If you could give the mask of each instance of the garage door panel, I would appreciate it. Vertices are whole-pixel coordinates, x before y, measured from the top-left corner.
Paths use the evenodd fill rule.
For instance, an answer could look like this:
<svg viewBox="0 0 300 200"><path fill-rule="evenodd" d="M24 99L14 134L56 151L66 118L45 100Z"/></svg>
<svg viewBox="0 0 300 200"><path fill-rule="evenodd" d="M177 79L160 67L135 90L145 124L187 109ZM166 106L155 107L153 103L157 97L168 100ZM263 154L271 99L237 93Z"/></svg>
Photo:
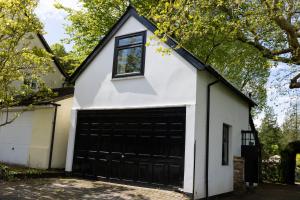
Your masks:
<svg viewBox="0 0 300 200"><path fill-rule="evenodd" d="M181 176L180 174L182 173L180 173L182 170L182 166L178 165L169 165L168 172L169 182L171 182L179 184L181 184L177 181L179 180L181 179L178 179L178 175ZM181 178L183 178L182 176Z"/></svg>
<svg viewBox="0 0 300 200"><path fill-rule="evenodd" d="M127 160L123 161L122 168L122 179L125 180L130 181L134 181L137 177L137 167L135 162L134 161L130 161Z"/></svg>
<svg viewBox="0 0 300 200"><path fill-rule="evenodd" d="M166 175L165 171L166 165L162 164L153 164L152 169L152 182L156 184L165 185L166 183L166 178L165 174Z"/></svg>
<svg viewBox="0 0 300 200"><path fill-rule="evenodd" d="M168 156L168 152L169 146L168 141L169 141L167 137L165 136L154 136L154 138L152 138L152 145L153 143L152 148L153 156L161 156L166 157Z"/></svg>
<svg viewBox="0 0 300 200"><path fill-rule="evenodd" d="M89 135L89 143L88 145L90 150L97 151L99 147L98 135L93 133Z"/></svg>
<svg viewBox="0 0 300 200"><path fill-rule="evenodd" d="M140 136L138 139L137 149L137 153L141 155L151 155L152 151L151 136Z"/></svg>
<svg viewBox="0 0 300 200"><path fill-rule="evenodd" d="M121 175L120 171L121 173L121 164L120 160L111 160L110 171L109 177L112 179L116 179L120 180L121 178L120 173Z"/></svg>
<svg viewBox="0 0 300 200"><path fill-rule="evenodd" d="M123 152L125 154L136 154L137 150L137 139L136 135L126 135L125 137L124 135L124 139Z"/></svg>
<svg viewBox="0 0 300 200"><path fill-rule="evenodd" d="M182 155L183 157L182 152L184 152L184 142L182 137L170 137L170 143L173 145L170 145L169 150L169 156L172 157L180 157L181 159Z"/></svg>
<svg viewBox="0 0 300 200"><path fill-rule="evenodd" d="M77 174L80 175L84 175L85 172L87 168L86 164L87 166L87 163L85 161L85 157L81 157L77 156L74 158L73 171L76 176Z"/></svg>
<svg viewBox="0 0 300 200"><path fill-rule="evenodd" d="M101 151L110 152L111 146L111 140L110 135L106 135L102 134L99 138L99 151Z"/></svg>
<svg viewBox="0 0 300 200"><path fill-rule="evenodd" d="M91 177L91 178L95 177L97 169L97 162L96 158L92 157L88 157L88 159L86 161L86 167L87 167L85 171L86 172L86 176Z"/></svg>
<svg viewBox="0 0 300 200"><path fill-rule="evenodd" d="M107 159L98 159L97 163L96 164L96 173L97 177L106 178L107 178L108 171L109 167L108 168L109 162Z"/></svg>
<svg viewBox="0 0 300 200"><path fill-rule="evenodd" d="M111 148L112 146L111 151L114 152L122 152L123 150L123 136L121 135L112 135L111 138Z"/></svg>
<svg viewBox="0 0 300 200"><path fill-rule="evenodd" d="M138 166L138 170L137 181L145 183L151 183L152 179L151 181L152 173L152 164L150 163L144 162L140 162Z"/></svg>
<svg viewBox="0 0 300 200"><path fill-rule="evenodd" d="M78 111L78 116L74 156L74 171L86 177L93 176L117 180L134 181L152 184L182 186L183 181L183 177L185 134L185 108L159 108L157 109L110 110L88 110Z"/></svg>

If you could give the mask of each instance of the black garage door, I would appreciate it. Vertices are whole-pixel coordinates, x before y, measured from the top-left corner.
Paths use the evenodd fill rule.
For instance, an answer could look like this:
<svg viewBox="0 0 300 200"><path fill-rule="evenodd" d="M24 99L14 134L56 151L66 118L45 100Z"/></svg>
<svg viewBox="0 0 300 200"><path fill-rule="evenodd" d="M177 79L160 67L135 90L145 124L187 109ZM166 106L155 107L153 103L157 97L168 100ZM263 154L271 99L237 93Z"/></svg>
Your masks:
<svg viewBox="0 0 300 200"><path fill-rule="evenodd" d="M183 182L184 166L185 134L185 117L186 113L185 108L161 108L159 109L142 109L120 110L84 110L78 111L74 156L73 167L73 173L80 176L94 178L105 178L111 180L118 180L163 185L182 186Z"/></svg>

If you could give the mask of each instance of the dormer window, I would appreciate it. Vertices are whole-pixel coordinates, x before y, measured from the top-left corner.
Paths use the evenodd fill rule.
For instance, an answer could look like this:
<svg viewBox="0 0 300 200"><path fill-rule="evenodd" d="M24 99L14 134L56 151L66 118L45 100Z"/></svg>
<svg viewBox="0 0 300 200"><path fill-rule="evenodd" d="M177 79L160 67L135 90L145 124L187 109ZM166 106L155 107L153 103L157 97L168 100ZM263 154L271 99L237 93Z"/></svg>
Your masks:
<svg viewBox="0 0 300 200"><path fill-rule="evenodd" d="M125 77L130 76L137 76L142 75L144 74L145 56L146 31L142 31L144 32L140 32L122 36L116 37L115 44L114 60L113 69L113 78Z"/></svg>

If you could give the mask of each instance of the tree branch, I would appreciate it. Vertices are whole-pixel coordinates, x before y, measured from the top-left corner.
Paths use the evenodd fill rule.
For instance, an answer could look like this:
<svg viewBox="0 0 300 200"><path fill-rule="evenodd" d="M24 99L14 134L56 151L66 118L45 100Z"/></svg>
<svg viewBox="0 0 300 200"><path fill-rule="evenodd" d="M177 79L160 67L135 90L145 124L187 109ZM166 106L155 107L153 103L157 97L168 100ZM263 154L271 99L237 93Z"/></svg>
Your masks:
<svg viewBox="0 0 300 200"><path fill-rule="evenodd" d="M278 50L274 50L270 53L274 56L288 53L290 53L292 52L292 49L290 48L286 49Z"/></svg>
<svg viewBox="0 0 300 200"><path fill-rule="evenodd" d="M290 86L289 85L290 89L299 88L300 88L300 82L298 82L298 80L300 77L300 73L299 73L295 76L293 76L295 77L291 79Z"/></svg>
<svg viewBox="0 0 300 200"><path fill-rule="evenodd" d="M7 108L6 113L6 117L5 122L1 123L0 122L0 127L10 124L16 120L23 112L19 112L15 114L13 118L9 119L9 112Z"/></svg>

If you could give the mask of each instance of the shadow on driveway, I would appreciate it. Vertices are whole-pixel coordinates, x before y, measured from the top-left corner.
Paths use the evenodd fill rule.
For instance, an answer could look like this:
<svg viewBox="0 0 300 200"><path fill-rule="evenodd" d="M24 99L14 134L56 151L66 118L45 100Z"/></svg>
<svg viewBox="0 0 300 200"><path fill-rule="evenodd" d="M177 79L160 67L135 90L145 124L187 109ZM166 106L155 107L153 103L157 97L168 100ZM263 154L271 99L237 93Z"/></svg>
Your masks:
<svg viewBox="0 0 300 200"><path fill-rule="evenodd" d="M121 185L117 184L107 183L99 181L91 181L76 179L31 179L27 180L21 181L4 182L0 183L0 199L24 199L31 200L44 199L42 200L51 199L62 199L66 200L73 199L90 199L113 200L152 200L156 199L163 200L183 200L188 199L183 195L175 192L162 190L138 187Z"/></svg>
<svg viewBox="0 0 300 200"><path fill-rule="evenodd" d="M264 184L262 185L261 185L253 191L250 192L250 191L245 194L235 195L228 197L219 199L222 200L300 200L300 185L290 185L270 184Z"/></svg>

